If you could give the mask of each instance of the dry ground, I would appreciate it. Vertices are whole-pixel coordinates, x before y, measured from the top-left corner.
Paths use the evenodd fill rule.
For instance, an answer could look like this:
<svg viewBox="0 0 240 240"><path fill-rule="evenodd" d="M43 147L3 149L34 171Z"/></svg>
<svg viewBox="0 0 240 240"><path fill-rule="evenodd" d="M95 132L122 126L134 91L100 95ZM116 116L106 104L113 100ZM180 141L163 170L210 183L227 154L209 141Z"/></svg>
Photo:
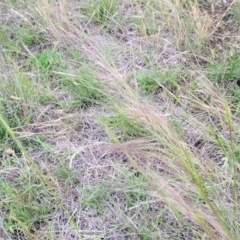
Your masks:
<svg viewBox="0 0 240 240"><path fill-rule="evenodd" d="M239 179L240 175L240 120L240 44L240 1L154 0L36 0L2 0L0 4L0 215L0 239L60 239L64 240L91 239L109 239L113 240L130 239L178 239L186 240L195 239L210 240L214 239L233 240L240 239Z"/></svg>

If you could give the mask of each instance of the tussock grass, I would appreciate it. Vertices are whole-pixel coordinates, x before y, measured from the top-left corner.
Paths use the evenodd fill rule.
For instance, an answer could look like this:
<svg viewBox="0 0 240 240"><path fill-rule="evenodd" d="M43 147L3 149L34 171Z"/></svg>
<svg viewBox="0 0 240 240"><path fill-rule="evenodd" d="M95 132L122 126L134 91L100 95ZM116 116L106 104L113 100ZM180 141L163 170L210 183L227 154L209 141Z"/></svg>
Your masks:
<svg viewBox="0 0 240 240"><path fill-rule="evenodd" d="M0 77L0 231L0 238L7 239L222 239L231 240L239 238L239 171L240 167L239 128L239 51L238 46L239 34L237 17L239 6L237 1L210 3L196 0L134 1L96 0L86 1L26 1L6 1L0 4Z"/></svg>

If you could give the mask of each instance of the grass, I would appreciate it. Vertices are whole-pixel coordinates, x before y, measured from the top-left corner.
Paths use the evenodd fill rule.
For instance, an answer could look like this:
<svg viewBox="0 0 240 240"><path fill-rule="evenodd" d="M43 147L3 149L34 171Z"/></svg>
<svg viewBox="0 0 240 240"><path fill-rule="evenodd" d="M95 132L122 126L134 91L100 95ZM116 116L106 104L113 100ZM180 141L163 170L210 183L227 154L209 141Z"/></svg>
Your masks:
<svg viewBox="0 0 240 240"><path fill-rule="evenodd" d="M99 24L103 24L112 16L113 16L116 11L118 2L118 0L87 0L85 4L85 9L84 9L88 16L94 21Z"/></svg>
<svg viewBox="0 0 240 240"><path fill-rule="evenodd" d="M23 1L6 1L0 5L0 78L0 239L182 239L219 239L234 240L239 238L239 195L238 191L240 154L239 144L240 80L240 54L238 45L239 25L238 17L239 5L237 1L220 4L194 0L190 1L167 0L159 4L157 0L145 1L90 0L82 2L76 1Z"/></svg>

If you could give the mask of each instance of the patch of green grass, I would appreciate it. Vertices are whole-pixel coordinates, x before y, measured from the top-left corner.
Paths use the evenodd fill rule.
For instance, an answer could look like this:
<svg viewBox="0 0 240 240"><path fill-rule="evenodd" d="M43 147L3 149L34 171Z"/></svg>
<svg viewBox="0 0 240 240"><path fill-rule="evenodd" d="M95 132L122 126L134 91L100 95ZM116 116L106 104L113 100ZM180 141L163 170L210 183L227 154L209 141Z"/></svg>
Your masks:
<svg viewBox="0 0 240 240"><path fill-rule="evenodd" d="M141 89L143 93L149 94L153 94L156 93L156 92L160 87L154 76L144 75L139 78L139 83L140 89Z"/></svg>
<svg viewBox="0 0 240 240"><path fill-rule="evenodd" d="M3 26L0 26L0 44L1 44L9 51L17 52L19 50L19 46L15 43L17 42L13 40L11 36L11 32L9 31L7 27Z"/></svg>
<svg viewBox="0 0 240 240"><path fill-rule="evenodd" d="M47 218L54 206L50 201L51 197L45 190L43 185L35 178L32 176L27 176L23 174L9 182L3 179L0 179L0 186L1 202L2 202L0 211L2 216L6 216L3 223L6 230L10 232L14 232L16 230L21 231L25 237L28 237L37 230L38 224L47 222Z"/></svg>
<svg viewBox="0 0 240 240"><path fill-rule="evenodd" d="M230 88L230 89L232 93L232 97L230 99L233 104L233 109L235 116L238 116L240 112L240 86L239 88L238 84L233 84L235 85Z"/></svg>
<svg viewBox="0 0 240 240"><path fill-rule="evenodd" d="M118 173L116 178L113 182L107 178L95 186L84 190L83 193L83 206L90 207L112 222L113 222L116 229L122 229L125 233L127 235L133 231L137 231L137 235L144 237L150 237L152 232L147 230L152 227L152 223L153 219L149 221L143 218L148 208L151 201L147 198L149 198L145 191L148 185L143 176L134 169L132 168L127 168L119 166L115 166ZM130 219L137 217L138 219L137 230L136 227ZM110 212L106 209L106 205L110 205L110 206L117 211ZM126 226L125 222L129 222L130 223ZM115 217L110 217L109 213ZM134 215L138 212L137 216Z"/></svg>
<svg viewBox="0 0 240 240"><path fill-rule="evenodd" d="M104 183L101 183L101 184L94 187L88 188L90 189L85 189L83 193L84 198L83 203L84 206L87 206L94 207L94 209L102 208L102 205L106 199L108 199L110 193L107 187Z"/></svg>
<svg viewBox="0 0 240 240"><path fill-rule="evenodd" d="M85 3L85 11L93 21L97 22L98 24L102 24L104 23L110 18L114 15L117 10L117 8L118 0L87 0Z"/></svg>
<svg viewBox="0 0 240 240"><path fill-rule="evenodd" d="M178 136L183 136L182 124L184 121L180 119L173 119L175 118L171 119L171 126L174 130L175 131L180 135Z"/></svg>
<svg viewBox="0 0 240 240"><path fill-rule="evenodd" d="M83 66L78 70L76 75L74 76L62 75L60 79L60 81L63 87L69 91L72 97L69 107L72 108L72 107L85 108L91 105L105 101L104 98L104 91L101 86L96 77L93 70L87 66Z"/></svg>
<svg viewBox="0 0 240 240"><path fill-rule="evenodd" d="M156 7L157 7L154 2L148 2L148 4L144 5L142 5L142 7L135 9L137 10L137 14L135 16L134 14L130 16L131 22L136 26L137 26L139 34L141 37L145 37L153 35L158 33L160 30L162 26L163 20L162 16L157 12ZM144 10L142 11L141 12L141 8ZM133 10L134 12L134 9L132 9Z"/></svg>
<svg viewBox="0 0 240 240"><path fill-rule="evenodd" d="M159 88L160 90L163 86L164 87L170 90L177 87L184 73L182 69L155 69L157 70L152 69L149 73L143 74L139 74L138 79L139 86L143 94L148 94L152 95L156 93Z"/></svg>
<svg viewBox="0 0 240 240"><path fill-rule="evenodd" d="M151 240L152 239L152 235L148 229L142 228L140 231L142 232L139 234L141 238L141 240Z"/></svg>
<svg viewBox="0 0 240 240"><path fill-rule="evenodd" d="M120 175L123 179L124 185L126 188L122 190L124 194L126 199L125 203L128 208L134 207L137 203L146 201L147 200L147 196L145 191L144 191L148 185L143 175L133 168L130 170L126 168L120 167L119 166L118 171Z"/></svg>
<svg viewBox="0 0 240 240"><path fill-rule="evenodd" d="M9 5L14 6L20 1L14 0L6 0L5 2Z"/></svg>
<svg viewBox="0 0 240 240"><path fill-rule="evenodd" d="M231 28L231 32L235 33L233 34L238 34L239 32L239 25L240 27L239 20L240 3L239 1L235 1L230 10L229 21L226 22L226 26L229 31Z"/></svg>
<svg viewBox="0 0 240 240"><path fill-rule="evenodd" d="M15 78L11 80L5 81L5 84L2 83L0 87L0 91L2 98L0 102L1 111L5 118L8 122L11 127L15 127L30 123L33 115L33 99L35 95L35 91L33 82L25 75L20 73L21 74L16 74Z"/></svg>
<svg viewBox="0 0 240 240"><path fill-rule="evenodd" d="M2 149L0 149L1 154L3 155L1 165L2 168L15 167L21 167L19 159L14 155L12 154L6 153L7 149L6 151L6 145L8 144L7 141L6 141ZM9 148L8 150L10 153L14 153L15 155L15 151L14 150Z"/></svg>
<svg viewBox="0 0 240 240"><path fill-rule="evenodd" d="M71 53L74 58L74 59L79 61L83 60L83 54L79 51L75 49L71 51Z"/></svg>
<svg viewBox="0 0 240 240"><path fill-rule="evenodd" d="M234 149L234 157L239 164L240 162L240 147L239 146L235 146L237 147Z"/></svg>
<svg viewBox="0 0 240 240"><path fill-rule="evenodd" d="M28 46L32 46L32 45L37 43L38 39L40 38L40 34L30 27L29 25L25 24L21 24L16 30L15 42L16 41L18 41L23 43Z"/></svg>
<svg viewBox="0 0 240 240"><path fill-rule="evenodd" d="M74 182L76 174L77 174L76 170L73 169L66 165L67 164L62 163L58 165L54 171L54 176L56 176L56 180L57 178L59 182L63 181L66 185L71 184Z"/></svg>
<svg viewBox="0 0 240 240"><path fill-rule="evenodd" d="M115 116L107 117L103 117L101 120L102 124L108 126L114 133L115 131L116 135L122 138L127 139L133 139L141 137L147 136L148 131L142 126L134 120L122 114L116 114Z"/></svg>
<svg viewBox="0 0 240 240"><path fill-rule="evenodd" d="M55 51L57 50L54 49L46 49L41 52L35 54L30 57L29 62L30 65L36 68L42 73L48 73L53 70L55 70L61 67L62 67L61 54Z"/></svg>
<svg viewBox="0 0 240 240"><path fill-rule="evenodd" d="M4 26L0 26L0 43L4 45L8 51L16 52L20 52L23 44L30 48L31 46L40 42L41 34L39 31L35 29L30 25L26 23L20 23L22 24L18 24L15 26L7 26L9 27Z"/></svg>
<svg viewBox="0 0 240 240"><path fill-rule="evenodd" d="M226 86L230 86L229 89L232 95L229 100L230 101L232 102L235 115L238 115L240 110L239 108L240 104L240 89L239 85L240 77L240 53L236 53L222 62L214 64L211 64L206 70L208 78L212 81L217 84L221 84Z"/></svg>
<svg viewBox="0 0 240 240"><path fill-rule="evenodd" d="M239 80L240 78L240 54L238 53L237 53L232 56L230 56L225 60L223 60L219 62L211 64L206 68L207 75L209 79L215 82L222 83L224 82L227 83L234 80Z"/></svg>

